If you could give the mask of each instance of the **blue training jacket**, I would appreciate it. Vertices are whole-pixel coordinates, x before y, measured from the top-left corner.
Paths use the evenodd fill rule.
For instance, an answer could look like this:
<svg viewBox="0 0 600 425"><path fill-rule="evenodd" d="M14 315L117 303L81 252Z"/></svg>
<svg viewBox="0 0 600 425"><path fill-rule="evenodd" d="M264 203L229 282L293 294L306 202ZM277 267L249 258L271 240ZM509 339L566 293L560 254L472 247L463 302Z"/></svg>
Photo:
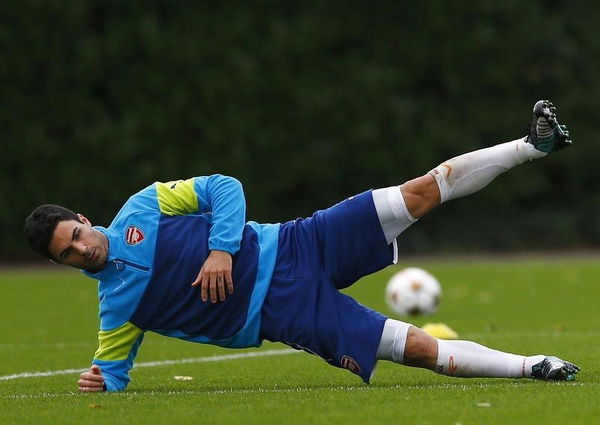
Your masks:
<svg viewBox="0 0 600 425"><path fill-rule="evenodd" d="M107 266L97 273L83 271L87 275L99 281L99 314L100 320L99 343L93 362L101 367L108 391L123 390L129 382L129 373L145 332L149 331L194 342L213 344L225 347L240 348L260 345L260 311L269 286L277 252L279 224L245 223L245 200L241 184L234 178L217 175L163 183L156 182L129 198L108 228L96 226L109 240ZM233 255L233 271L234 293L219 303L202 302L199 287L191 287L208 255L210 250L223 250Z"/></svg>

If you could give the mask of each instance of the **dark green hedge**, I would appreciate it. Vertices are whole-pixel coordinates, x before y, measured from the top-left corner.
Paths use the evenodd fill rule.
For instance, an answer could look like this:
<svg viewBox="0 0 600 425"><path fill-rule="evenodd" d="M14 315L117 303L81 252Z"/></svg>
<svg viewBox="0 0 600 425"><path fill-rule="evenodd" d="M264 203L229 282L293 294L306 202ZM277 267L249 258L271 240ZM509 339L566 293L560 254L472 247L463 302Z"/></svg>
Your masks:
<svg viewBox="0 0 600 425"><path fill-rule="evenodd" d="M596 139L599 95L600 43L599 11L596 2L489 1L467 2L428 1L336 2L42 1L21 0L0 3L0 97L2 154L0 158L0 255L5 259L30 258L21 236L24 217L39 203L56 202L83 212L96 223L106 225L128 196L151 182L218 172L237 176L246 186L249 220L280 221L308 214L363 189L400 183L424 172L451 156L519 136L530 119L530 108L537 98L554 98L575 139L575 146L561 154L516 169L473 198L445 205L407 232L402 242L404 252L585 248L600 243L599 158Z"/></svg>

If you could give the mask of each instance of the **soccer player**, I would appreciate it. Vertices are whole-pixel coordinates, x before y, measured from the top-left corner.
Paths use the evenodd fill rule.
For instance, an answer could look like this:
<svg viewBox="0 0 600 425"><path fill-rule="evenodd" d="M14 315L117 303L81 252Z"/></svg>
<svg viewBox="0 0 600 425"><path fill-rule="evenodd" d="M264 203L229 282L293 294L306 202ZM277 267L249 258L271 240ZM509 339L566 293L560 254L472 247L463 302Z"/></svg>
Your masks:
<svg viewBox="0 0 600 425"><path fill-rule="evenodd" d="M551 102L541 100L534 105L532 126L526 137L455 157L424 175L399 186L373 190L352 197L309 218L274 224L245 223L245 201L241 184L233 178L217 175L153 184L130 197L108 228L93 226L87 218L57 205L41 205L26 219L25 236L31 248L55 262L81 269L88 276L99 281L99 346L90 369L79 376L78 389L86 392L123 390L129 382L129 373L146 330L190 341L234 348L259 346L262 340L278 341L319 356L332 365L350 370L369 383L377 359L429 369L448 376L530 378L546 380L572 380L580 368L551 355L522 356L493 350L472 342L437 340L413 325L385 317L339 292L362 277L397 262L396 238L410 225L440 203L476 192L512 167L566 147L571 143L566 127L559 125Z"/></svg>

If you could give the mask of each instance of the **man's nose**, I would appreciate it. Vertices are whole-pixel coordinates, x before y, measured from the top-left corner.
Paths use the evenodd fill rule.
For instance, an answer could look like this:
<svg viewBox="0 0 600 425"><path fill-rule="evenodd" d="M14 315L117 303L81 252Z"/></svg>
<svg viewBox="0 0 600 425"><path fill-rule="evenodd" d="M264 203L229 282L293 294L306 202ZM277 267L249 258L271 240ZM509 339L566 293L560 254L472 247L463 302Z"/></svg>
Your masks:
<svg viewBox="0 0 600 425"><path fill-rule="evenodd" d="M86 244L82 242L77 242L79 243L74 244L74 247L79 254L82 255L86 255L87 251L87 244Z"/></svg>

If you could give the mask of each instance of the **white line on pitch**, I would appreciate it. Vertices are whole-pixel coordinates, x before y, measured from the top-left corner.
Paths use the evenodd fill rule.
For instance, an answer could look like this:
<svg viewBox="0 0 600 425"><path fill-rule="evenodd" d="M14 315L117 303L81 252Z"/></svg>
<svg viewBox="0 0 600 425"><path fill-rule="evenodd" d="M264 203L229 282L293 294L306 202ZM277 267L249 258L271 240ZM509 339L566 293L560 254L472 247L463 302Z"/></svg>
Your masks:
<svg viewBox="0 0 600 425"><path fill-rule="evenodd" d="M136 363L135 368L150 367L169 365L195 363L214 362L231 360L248 358L285 355L300 352L292 349L278 349L274 350L255 351L233 354L212 356L208 357L188 358L173 360L145 362ZM0 381L5 381L23 378L45 377L50 376L79 373L88 369L84 368L68 369L54 371L38 372L26 372L9 375L0 376Z"/></svg>

